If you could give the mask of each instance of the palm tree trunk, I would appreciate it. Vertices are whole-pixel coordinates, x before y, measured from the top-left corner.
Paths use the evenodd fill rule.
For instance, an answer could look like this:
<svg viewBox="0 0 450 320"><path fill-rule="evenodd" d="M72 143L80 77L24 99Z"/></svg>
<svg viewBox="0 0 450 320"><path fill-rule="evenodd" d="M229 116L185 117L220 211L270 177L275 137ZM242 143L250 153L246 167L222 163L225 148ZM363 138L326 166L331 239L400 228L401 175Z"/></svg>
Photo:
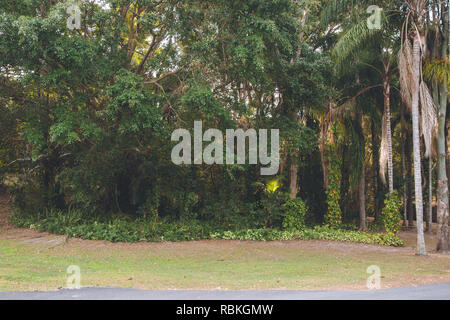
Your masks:
<svg viewBox="0 0 450 320"><path fill-rule="evenodd" d="M438 168L437 172L438 176L438 182L436 195L437 203L437 218L438 222L437 233L438 240L437 247L437 251L444 253L449 253L449 237L448 228L449 212L448 181L446 171L446 161L445 138L445 128L446 106L446 102L447 98L442 97L447 95L445 92L441 94L441 104L439 112L438 146Z"/></svg>
<svg viewBox="0 0 450 320"><path fill-rule="evenodd" d="M358 188L359 208L360 221L360 225L359 230L364 232L367 230L366 227L366 211L365 207L366 203L365 192L365 170L364 159L363 161L362 170L360 182Z"/></svg>
<svg viewBox="0 0 450 320"><path fill-rule="evenodd" d="M413 47L414 89L412 93L412 116L413 138L414 177L415 187L417 237L417 242L416 255L427 255L425 244L423 225L423 206L422 187L421 164L419 120L419 92L420 78L421 56L420 40L419 39L420 35L418 33L414 36Z"/></svg>
<svg viewBox="0 0 450 320"><path fill-rule="evenodd" d="M438 154L438 171L437 169L438 182L436 195L437 205L437 217L438 223L437 234L438 238L437 249L438 252L450 254L449 243L448 223L449 217L449 210L448 181L446 169L446 115L448 92L447 84L444 80L440 85L440 104L438 118L439 125L438 130L437 148ZM442 57L446 57L450 50L449 29L449 15L448 11L450 6L447 6L447 11L443 10L442 18L443 22L444 36L442 47ZM444 5L442 7L444 10Z"/></svg>
<svg viewBox="0 0 450 320"><path fill-rule="evenodd" d="M427 212L427 219L426 217L427 222L426 227L426 232L431 234L432 230L432 206L433 201L432 194L432 184L433 186L432 176L433 168L432 163L432 159L431 154L428 160L428 191Z"/></svg>
<svg viewBox="0 0 450 320"><path fill-rule="evenodd" d="M380 162L375 159L379 159L379 150L380 152L379 144L380 146L379 139L379 135L376 129L375 121L372 117L371 124L371 133L372 137L371 146L372 150L373 178L374 206L374 217L377 222L382 208L384 195L382 189L382 183L381 178L379 173L380 171Z"/></svg>
<svg viewBox="0 0 450 320"><path fill-rule="evenodd" d="M410 229L414 228L414 213L413 198L412 175L412 171L411 148L411 138L412 137L408 136L405 144L406 162L407 184L407 194L408 198L407 200L408 222L408 228ZM410 133L410 130L407 131Z"/></svg>
<svg viewBox="0 0 450 320"><path fill-rule="evenodd" d="M383 59L384 69L383 91L386 122L386 131L388 143L388 173L389 193L393 193L393 164L392 141L391 124L390 101L390 82L389 71L390 65L389 60L389 56Z"/></svg>
<svg viewBox="0 0 450 320"><path fill-rule="evenodd" d="M406 162L405 145L407 142L406 136L405 119L404 110L405 108L404 104L401 104L401 128L402 132L401 137L402 141L401 146L401 154L402 168L403 190L403 222L402 226L407 228L407 203L408 199L407 195L406 172Z"/></svg>
<svg viewBox="0 0 450 320"><path fill-rule="evenodd" d="M365 160L363 156L362 161L362 169L360 181L358 187L358 199L359 205L360 225L359 230L365 232L366 230L366 207L365 184L366 184L365 177ZM363 128L362 117L362 113L358 112L356 115L356 119L361 129ZM365 141L363 145L365 149Z"/></svg>
<svg viewBox="0 0 450 320"><path fill-rule="evenodd" d="M437 203L437 211L438 223L437 234L438 238L437 251L444 253L449 253L449 238L448 227L449 213L448 180L446 170L446 158L445 135L445 125L447 102L447 98L448 94L446 85L444 82L441 86L442 91L441 94L441 101L439 113L438 143L438 168L437 172L438 176L438 182L436 195Z"/></svg>

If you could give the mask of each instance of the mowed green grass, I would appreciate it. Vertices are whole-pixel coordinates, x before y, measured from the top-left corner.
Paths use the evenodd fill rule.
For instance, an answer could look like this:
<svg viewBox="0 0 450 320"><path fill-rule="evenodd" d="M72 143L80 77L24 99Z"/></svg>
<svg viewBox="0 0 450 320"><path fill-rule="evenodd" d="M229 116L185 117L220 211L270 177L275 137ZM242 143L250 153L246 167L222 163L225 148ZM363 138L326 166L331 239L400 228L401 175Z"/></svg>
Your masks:
<svg viewBox="0 0 450 320"><path fill-rule="evenodd" d="M371 275L365 272L370 265L378 265L381 270L381 288L450 281L450 258L437 255L426 257L414 257L414 252L406 248L396 249L395 248L324 242L293 241L285 243L278 242L205 241L177 243L162 243L114 244L96 241L86 241L75 239L70 241L64 246L48 249L41 244L22 243L17 240L0 240L0 290L9 291L55 290L59 287L67 287L67 266L76 265L81 268L81 286L112 286L147 289L311 289L335 288L365 289L367 278Z"/></svg>

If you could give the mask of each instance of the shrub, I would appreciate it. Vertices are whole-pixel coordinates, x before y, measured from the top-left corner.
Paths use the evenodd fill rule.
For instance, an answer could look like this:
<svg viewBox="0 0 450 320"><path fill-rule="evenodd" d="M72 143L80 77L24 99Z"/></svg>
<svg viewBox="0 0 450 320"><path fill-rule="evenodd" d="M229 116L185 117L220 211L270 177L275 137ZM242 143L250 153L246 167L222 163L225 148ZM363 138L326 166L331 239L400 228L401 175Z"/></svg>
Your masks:
<svg viewBox="0 0 450 320"><path fill-rule="evenodd" d="M150 217L133 220L117 216L111 216L107 219L103 217L88 217L87 213L76 210L65 212L57 210L45 210L37 214L33 215L16 212L11 219L10 222L19 227L32 228L41 232L46 231L58 234L66 234L71 237L94 240L105 240L113 242L128 242L147 241L151 242L174 241L186 241L212 239L218 239L251 241L281 241L301 239L306 240L315 239L337 241L345 241L395 246L402 246L404 242L392 233L368 233L336 229L325 226L317 226L313 228L307 228L302 226L301 230L288 229L282 230L267 228L248 228L243 225L236 229L222 229L211 223L197 220L183 221L174 221L166 218L156 221ZM300 201L295 201L297 205ZM302 206L302 210L307 207Z"/></svg>
<svg viewBox="0 0 450 320"><path fill-rule="evenodd" d="M401 201L396 190L391 194L387 195L384 203L385 205L382 211L382 215L383 223L385 228L388 233L396 235L401 227L401 215L400 211L401 205Z"/></svg>
<svg viewBox="0 0 450 320"><path fill-rule="evenodd" d="M286 193L276 190L278 191L266 193L264 197L260 202L261 207L260 214L260 218L262 225L266 228L281 228L283 223L284 215L285 208L283 206L289 199L289 195Z"/></svg>
<svg viewBox="0 0 450 320"><path fill-rule="evenodd" d="M308 212L308 208L302 199L297 198L295 199L289 200L283 205L284 209L284 216L282 225L284 230L294 231L298 230L302 230L305 226L305 217Z"/></svg>
<svg viewBox="0 0 450 320"><path fill-rule="evenodd" d="M370 233L355 231L348 231L336 229L332 228L328 226L317 226L313 229L309 229L305 230L305 234L304 239L313 239L326 240L339 241L354 242L370 244L376 244L394 246L403 246L404 242L395 235L394 234L378 233Z"/></svg>
<svg viewBox="0 0 450 320"><path fill-rule="evenodd" d="M253 229L234 231L228 231L216 232L210 235L212 239L239 240L267 241L304 240L324 240L348 242L353 242L371 244L376 244L392 246L402 246L404 245L403 241L393 234L377 233L368 233L352 231L347 231L335 229L328 226L317 226L314 228L306 228L300 231L296 231L265 229Z"/></svg>

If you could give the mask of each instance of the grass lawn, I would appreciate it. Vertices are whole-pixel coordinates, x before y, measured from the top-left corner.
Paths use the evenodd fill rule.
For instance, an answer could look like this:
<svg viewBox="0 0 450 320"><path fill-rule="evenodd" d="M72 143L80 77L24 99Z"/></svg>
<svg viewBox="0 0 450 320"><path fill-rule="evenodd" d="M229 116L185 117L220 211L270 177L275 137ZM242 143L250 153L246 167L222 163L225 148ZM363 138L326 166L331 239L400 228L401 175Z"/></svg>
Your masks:
<svg viewBox="0 0 450 320"><path fill-rule="evenodd" d="M81 270L81 286L113 286L148 289L327 289L335 288L366 289L367 269L370 265L379 265L382 275L381 284L382 288L450 281L450 258L435 254L428 257L415 257L412 248L396 248L367 245L321 241L257 242L225 241L206 241L175 243L154 243L114 244L102 241L91 241L75 239L69 239L65 245L47 249L51 239L59 237L48 235L43 238L21 240L0 238L0 290L55 290L59 287L65 287L68 275L65 271L69 265L78 265Z"/></svg>
<svg viewBox="0 0 450 320"><path fill-rule="evenodd" d="M105 241L70 239L64 243L64 236L58 236L27 229L19 229L9 225L6 220L10 214L8 207L0 200L0 290L30 291L37 290L56 290L67 285L67 269L71 264L81 267L81 286L112 286L147 289L335 289L367 289L366 282L369 275L365 272L369 266L376 265L381 268L381 288L444 282L450 282L450 257L432 253L437 237L427 234L426 240L430 255L426 257L415 256L415 232L403 232L399 235L405 242L405 247L394 247L314 240L310 241L283 241L265 242L218 240L187 242L139 243L112 243Z"/></svg>

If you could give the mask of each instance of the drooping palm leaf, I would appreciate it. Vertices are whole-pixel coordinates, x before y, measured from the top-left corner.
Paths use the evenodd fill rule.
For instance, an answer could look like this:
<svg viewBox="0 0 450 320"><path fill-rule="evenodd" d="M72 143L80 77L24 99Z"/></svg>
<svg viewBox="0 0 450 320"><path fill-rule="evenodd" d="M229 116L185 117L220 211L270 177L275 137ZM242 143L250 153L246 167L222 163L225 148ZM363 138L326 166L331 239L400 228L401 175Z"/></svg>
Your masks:
<svg viewBox="0 0 450 320"><path fill-rule="evenodd" d="M369 29L367 25L367 21L364 19L360 21L354 25L343 35L335 46L332 52L332 58L336 63L337 67L342 66L343 62L347 59L352 57L356 55L359 50L365 46L361 45L372 37L376 35L381 32L383 28L386 24L385 16L382 20L381 29Z"/></svg>
<svg viewBox="0 0 450 320"><path fill-rule="evenodd" d="M399 73L400 87L400 92L403 100L409 109L411 110L412 102L412 94L415 90L419 90L415 86L414 80L416 76L415 71L413 67L413 63L412 48L410 43L407 39L403 44L398 54L398 62L400 74Z"/></svg>
<svg viewBox="0 0 450 320"><path fill-rule="evenodd" d="M424 137L425 147L425 157L430 158L432 155L432 144L433 136L437 135L436 131L438 126L437 118L436 109L433 99L427 86L425 82L421 80L420 89L421 112L422 128L422 132Z"/></svg>
<svg viewBox="0 0 450 320"><path fill-rule="evenodd" d="M400 72L400 90L403 100L410 110L411 109L412 97L413 92L419 92L421 107L422 133L424 137L426 150L425 151L425 156L428 157L432 155L432 141L433 133L436 129L437 121L436 108L429 90L425 82L421 81L418 88L416 88L415 77L419 77L413 67L413 63L412 48L410 43L407 39L403 44L403 46L398 55L398 60Z"/></svg>

